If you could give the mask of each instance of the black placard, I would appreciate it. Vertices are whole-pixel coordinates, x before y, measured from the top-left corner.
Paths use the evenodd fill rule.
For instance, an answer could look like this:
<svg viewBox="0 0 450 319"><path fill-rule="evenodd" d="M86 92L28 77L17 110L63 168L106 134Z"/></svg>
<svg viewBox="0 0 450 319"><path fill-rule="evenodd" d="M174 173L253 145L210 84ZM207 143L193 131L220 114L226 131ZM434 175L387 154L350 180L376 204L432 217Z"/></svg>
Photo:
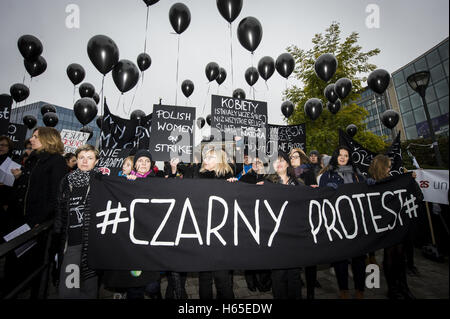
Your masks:
<svg viewBox="0 0 450 319"><path fill-rule="evenodd" d="M0 135L6 135L8 132L8 125L10 121L11 111L12 102L12 98L9 95L3 94L1 95L0 96Z"/></svg>
<svg viewBox="0 0 450 319"><path fill-rule="evenodd" d="M193 151L193 141L194 137L196 109L192 107L171 106L163 105L154 105L153 111L152 132L149 149L152 155L152 159L156 161L168 161L173 158L178 157L182 161L186 163L192 162Z"/></svg>
<svg viewBox="0 0 450 319"><path fill-rule="evenodd" d="M233 136L252 137L266 139L267 114L267 102L240 99L224 96L212 95L211 110L212 121L211 122L211 127L219 130L220 131Z"/></svg>
<svg viewBox="0 0 450 319"><path fill-rule="evenodd" d="M102 149L100 152L100 158L96 166L101 170L104 175L114 176L118 176L118 174L122 169L123 161L128 155L129 157L130 149Z"/></svg>
<svg viewBox="0 0 450 319"><path fill-rule="evenodd" d="M267 136L268 136L268 142L271 137L278 137L278 151L282 151L288 154L292 148L299 148L306 152L306 127L304 122L303 124L293 125L275 125L269 124ZM274 143L268 143L267 146L268 152L272 152L271 145Z"/></svg>
<svg viewBox="0 0 450 319"><path fill-rule="evenodd" d="M15 150L22 150L24 147L25 138L28 130L26 126L22 124L10 123L8 127L8 129L7 136L13 141Z"/></svg>

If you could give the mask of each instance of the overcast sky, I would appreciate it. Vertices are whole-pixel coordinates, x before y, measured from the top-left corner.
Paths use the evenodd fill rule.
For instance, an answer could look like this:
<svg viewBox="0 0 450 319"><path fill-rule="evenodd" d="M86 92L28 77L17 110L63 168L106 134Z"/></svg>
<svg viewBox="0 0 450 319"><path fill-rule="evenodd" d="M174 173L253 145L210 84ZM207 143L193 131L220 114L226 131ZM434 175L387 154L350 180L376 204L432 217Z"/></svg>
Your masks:
<svg viewBox="0 0 450 319"><path fill-rule="evenodd" d="M312 48L311 38L317 33L323 32L334 21L341 23L343 39L355 30L360 36L359 43L365 51L379 47L381 53L369 61L391 72L403 66L447 37L449 32L449 0L367 0L243 0L243 9L233 25L234 88L243 88L249 98L249 88L244 78L244 72L252 63L251 54L241 46L237 39L236 32L238 23L247 16L257 17L263 28L262 42L256 50L253 62L255 66L261 57L268 55L276 59L290 45L296 45L304 49ZM17 47L17 40L21 35L32 34L42 41L44 47L43 56L49 64L46 72L32 80L30 94L26 104L41 100L72 109L73 86L66 74L66 68L71 63L80 63L86 70L85 82L91 82L100 93L102 75L96 70L87 55L87 44L90 38L97 34L104 34L112 38L120 49L120 59L127 59L136 63L136 57L144 50L146 6L142 0L41 0L37 1L21 0L0 0L0 7L0 58L0 93L8 93L12 84L22 82L25 70L22 57ZM211 84L207 101L208 82L204 71L207 63L214 61L227 70L228 76L220 88L219 94L230 96L232 92L230 58L230 43L228 23L218 12L215 0L182 0L191 11L191 23L186 31L181 34L178 94L178 105L186 105L186 99L179 88L184 79L192 79L196 88L187 105L197 107L197 117L209 115L210 93L217 94L218 86L215 81ZM175 101L177 49L177 38L169 22L168 13L171 6L178 1L170 0L161 0L150 8L147 50L152 59L152 65L146 72L143 86L139 86L132 109L141 109L148 114L161 97L163 104L173 105ZM276 72L268 81L268 92L261 77L256 85L256 100L268 102L269 123L282 124L283 120L280 108L285 80ZM135 89L126 93L117 109L120 94L109 72L105 81L105 94L112 112L122 117L128 117L123 108L124 101L126 109L130 108ZM366 9L369 4L377 4L380 11L380 28L370 28L366 27ZM76 4L80 10L80 28L66 28L66 6ZM28 73L24 84L31 85ZM205 101L208 110L201 114ZM295 79L290 79L288 85L296 84Z"/></svg>

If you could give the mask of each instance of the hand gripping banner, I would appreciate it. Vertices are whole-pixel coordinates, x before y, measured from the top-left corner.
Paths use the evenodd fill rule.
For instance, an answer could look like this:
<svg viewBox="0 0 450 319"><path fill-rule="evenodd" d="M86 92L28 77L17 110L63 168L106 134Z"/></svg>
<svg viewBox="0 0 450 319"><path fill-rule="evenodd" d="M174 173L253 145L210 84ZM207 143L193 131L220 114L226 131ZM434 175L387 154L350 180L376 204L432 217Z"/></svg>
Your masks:
<svg viewBox="0 0 450 319"><path fill-rule="evenodd" d="M402 242L418 221L418 204L422 197L420 189L410 173L392 177L374 185L358 184L341 185L337 190L330 188L312 188L304 186L288 186L275 184L255 185L214 180L202 180L149 178L135 181L130 181L116 177L104 177L92 181L89 201L90 221L88 236L88 258L90 267L97 269L173 271L193 272L226 269L263 269L290 268L329 263L360 255Z"/></svg>

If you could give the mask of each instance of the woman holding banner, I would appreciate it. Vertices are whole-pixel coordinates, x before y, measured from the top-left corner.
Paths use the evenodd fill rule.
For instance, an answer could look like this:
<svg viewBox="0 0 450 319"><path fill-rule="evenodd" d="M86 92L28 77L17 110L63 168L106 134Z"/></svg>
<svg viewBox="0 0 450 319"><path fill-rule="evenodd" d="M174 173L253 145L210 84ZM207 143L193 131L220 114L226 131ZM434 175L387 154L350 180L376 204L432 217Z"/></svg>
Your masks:
<svg viewBox="0 0 450 319"><path fill-rule="evenodd" d="M409 289L407 281L404 244L401 243L394 246L390 247L384 249L383 267L388 287L388 298L391 299L416 299L415 298ZM388 156L379 154L373 159L368 170L369 175L376 181L381 181L390 177L391 161ZM420 200L423 200L423 195L418 185L417 186L418 191L414 195Z"/></svg>
<svg viewBox="0 0 450 319"><path fill-rule="evenodd" d="M344 146L339 146L334 152L328 166L322 169L321 173L323 173L320 179L319 187L331 187L336 189L339 185L353 183L364 182L365 180L353 163L350 155L351 153L349 149ZM357 256L352 259L352 269L354 278L355 290L355 297L358 299L363 299L364 295L365 281L365 260L366 256ZM332 264L334 268L337 279L340 292L340 299L349 299L348 278L348 260L344 260L342 261L338 261Z"/></svg>
<svg viewBox="0 0 450 319"><path fill-rule="evenodd" d="M302 299L301 290L301 268L294 268L292 269L274 269L271 274L273 295L274 299ZM273 166L275 170L275 174L268 175L266 179L271 183L295 186L302 184L304 184L303 180L296 178L294 169L287 154L283 152L279 152L277 160L274 162Z"/></svg>
<svg viewBox="0 0 450 319"><path fill-rule="evenodd" d="M213 295L212 283L214 278L217 294L217 299L234 299L233 284L233 276L232 271L226 270L220 270L222 271L204 272L199 272L199 295L200 299L212 299ZM233 170L227 162L226 153L220 149L208 149L204 155L202 165L196 174L194 174L194 178L207 179L229 179L233 177Z"/></svg>
<svg viewBox="0 0 450 319"><path fill-rule="evenodd" d="M60 269L58 293L60 299L96 299L98 294L98 278L96 272L87 267L87 243L84 239L83 234L85 223L88 218L86 211L86 203L90 189L90 180L96 175L101 175L100 171L94 168L99 158L99 151L93 146L88 144L80 147L76 150L75 154L77 162L77 169L65 176L60 185L60 189L58 197L58 208L54 228L55 238L58 238L59 247L56 247ZM72 265L76 265L80 271L80 283L78 287L67 287L66 282L70 280L69 276L73 276L73 272L67 272L66 268Z"/></svg>

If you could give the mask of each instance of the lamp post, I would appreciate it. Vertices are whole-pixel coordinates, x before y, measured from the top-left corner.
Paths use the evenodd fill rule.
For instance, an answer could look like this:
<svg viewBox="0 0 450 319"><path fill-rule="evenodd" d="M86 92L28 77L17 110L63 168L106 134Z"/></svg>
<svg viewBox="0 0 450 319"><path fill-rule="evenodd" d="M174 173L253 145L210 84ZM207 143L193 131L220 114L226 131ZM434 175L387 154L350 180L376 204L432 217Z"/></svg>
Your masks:
<svg viewBox="0 0 450 319"><path fill-rule="evenodd" d="M429 83L430 75L430 71L421 71L408 76L407 81L411 88L415 91L421 96L424 107L426 117L431 137L433 143L433 147L435 154L438 166L442 167L443 165L442 158L439 149L438 143L436 139L435 133L430 116L428 108L425 97L427 88Z"/></svg>

